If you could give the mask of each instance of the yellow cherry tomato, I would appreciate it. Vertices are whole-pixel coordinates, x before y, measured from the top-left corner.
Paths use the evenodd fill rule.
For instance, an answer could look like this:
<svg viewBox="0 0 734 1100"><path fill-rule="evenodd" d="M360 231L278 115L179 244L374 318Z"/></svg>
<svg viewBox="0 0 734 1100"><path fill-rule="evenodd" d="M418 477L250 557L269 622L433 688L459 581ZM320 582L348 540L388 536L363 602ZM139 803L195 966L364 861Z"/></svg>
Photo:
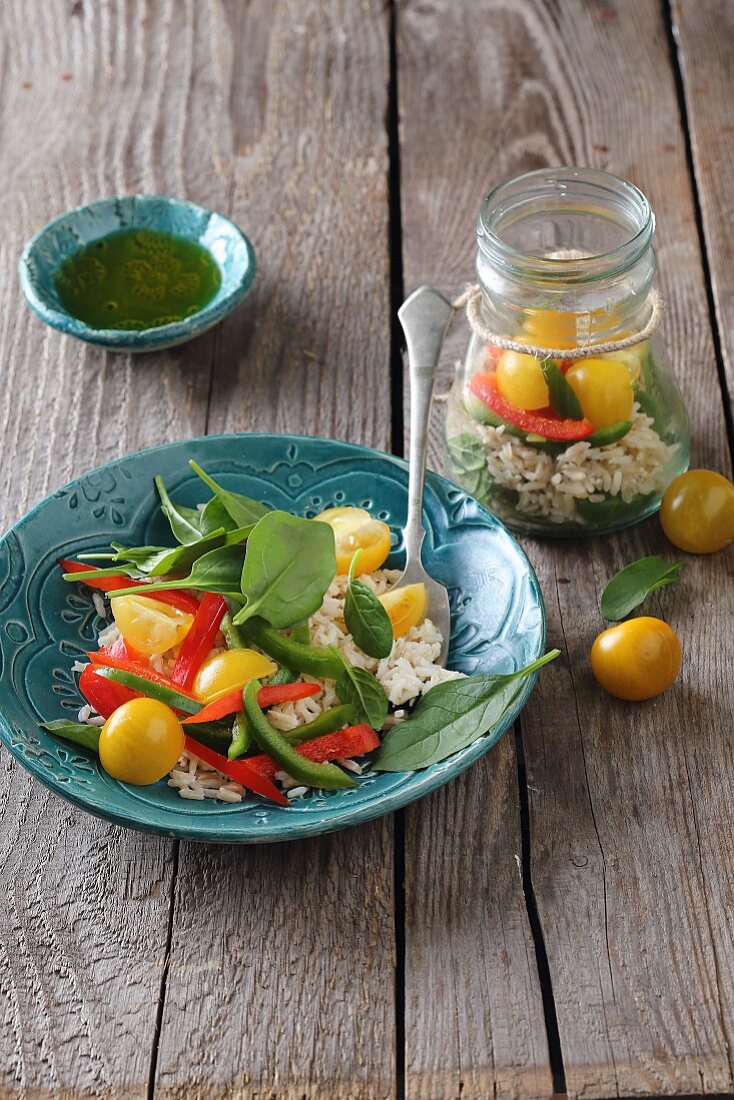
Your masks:
<svg viewBox="0 0 734 1100"><path fill-rule="evenodd" d="M642 365L648 354L649 350L649 341L645 340L628 348L613 352L605 353L604 359L617 360L625 365L633 382L638 380L640 376ZM629 335L629 333L619 333L620 338Z"/></svg>
<svg viewBox="0 0 734 1100"><path fill-rule="evenodd" d="M577 343L577 314L572 312L561 312L554 310L534 310L527 313L524 325L525 337L544 346L551 348L574 348Z"/></svg>
<svg viewBox="0 0 734 1100"><path fill-rule="evenodd" d="M724 476L714 471L694 469L680 475L671 482L663 496L660 513L661 525L666 536L675 546L689 553L710 553L722 549L734 540L734 484Z"/></svg>
<svg viewBox="0 0 734 1100"><path fill-rule="evenodd" d="M598 429L631 418L634 398L630 375L626 366L621 362L607 358L590 358L576 361L566 373L566 378L579 400L585 417Z"/></svg>
<svg viewBox="0 0 734 1100"><path fill-rule="evenodd" d="M393 589L378 597L387 612L393 627L393 634L395 638L403 636L413 627L421 623L425 618L427 606L427 595L425 586L422 582Z"/></svg>
<svg viewBox="0 0 734 1100"><path fill-rule="evenodd" d="M113 778L135 785L145 785L157 782L167 774L176 763L184 749L184 733L180 722L171 708L156 700L141 697L128 701L115 710L102 727L99 744L99 753L102 766Z"/></svg>
<svg viewBox="0 0 734 1100"><path fill-rule="evenodd" d="M122 636L135 649L148 656L160 655L182 642L193 622L193 616L171 606L147 597L132 594L112 599L111 604L114 620Z"/></svg>
<svg viewBox="0 0 734 1100"><path fill-rule="evenodd" d="M253 650L247 649L235 649L212 654L204 660L197 673L193 683L193 693L203 701L209 702L242 688L253 679L259 679L271 675L277 670L277 666L265 656Z"/></svg>
<svg viewBox="0 0 734 1100"><path fill-rule="evenodd" d="M513 405L524 410L535 410L548 407L550 400L548 387L543 374L539 359L532 355L519 353L512 351L504 351L497 364L496 373L497 388L502 396Z"/></svg>
<svg viewBox="0 0 734 1100"><path fill-rule="evenodd" d="M649 699L667 690L675 680L681 667L681 644L675 632L666 622L653 617L639 617L618 624L602 632L594 641L591 652L591 665L594 676L603 688L611 694L624 700L637 701Z"/></svg>
<svg viewBox="0 0 734 1100"><path fill-rule="evenodd" d="M356 575L372 572L383 565L390 552L390 529L383 521L373 519L365 509L347 506L328 509L316 516L315 521L327 523L334 530L337 565L337 574L344 575L348 573L355 553L361 550L356 569Z"/></svg>

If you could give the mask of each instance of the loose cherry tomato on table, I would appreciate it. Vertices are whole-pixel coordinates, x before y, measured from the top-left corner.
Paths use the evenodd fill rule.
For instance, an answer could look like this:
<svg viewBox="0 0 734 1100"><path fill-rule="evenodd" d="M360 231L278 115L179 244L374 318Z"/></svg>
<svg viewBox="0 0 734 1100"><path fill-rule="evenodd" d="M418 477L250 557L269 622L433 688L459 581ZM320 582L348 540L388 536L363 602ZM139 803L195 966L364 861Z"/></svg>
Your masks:
<svg viewBox="0 0 734 1100"><path fill-rule="evenodd" d="M365 509L347 506L328 509L316 516L315 521L327 523L334 531L337 571L341 575L346 575L349 571L352 560L357 551L361 551L357 564L355 575L369 573L381 567L389 555L391 542L389 528L384 522L374 519Z"/></svg>
<svg viewBox="0 0 734 1100"><path fill-rule="evenodd" d="M501 395L514 406L525 410L535 410L547 408L550 402L548 387L538 358L529 354L523 354L507 350L500 356L496 369L496 377L497 387Z"/></svg>
<svg viewBox="0 0 734 1100"><path fill-rule="evenodd" d="M140 697L129 701L117 708L107 720L100 734L99 753L102 766L113 778L136 785L147 785L156 782L168 773L178 760L184 748L184 734L181 724L170 707L156 700Z"/></svg>
<svg viewBox="0 0 734 1100"><path fill-rule="evenodd" d="M675 632L666 622L653 617L644 616L622 622L602 632L594 641L591 652L591 665L594 676L603 688L615 697L631 701L642 701L653 697L667 690L675 680L681 668L681 644Z"/></svg>
<svg viewBox="0 0 734 1100"><path fill-rule="evenodd" d="M565 376L580 402L584 416L598 429L631 419L634 397L630 374L624 363L612 359L600 358L589 358L576 361L567 371Z"/></svg>
<svg viewBox="0 0 734 1100"><path fill-rule="evenodd" d="M663 497L660 513L661 525L666 536L677 548L690 553L711 553L722 549L734 540L734 484L721 474L713 471L694 469L680 475L671 482Z"/></svg>

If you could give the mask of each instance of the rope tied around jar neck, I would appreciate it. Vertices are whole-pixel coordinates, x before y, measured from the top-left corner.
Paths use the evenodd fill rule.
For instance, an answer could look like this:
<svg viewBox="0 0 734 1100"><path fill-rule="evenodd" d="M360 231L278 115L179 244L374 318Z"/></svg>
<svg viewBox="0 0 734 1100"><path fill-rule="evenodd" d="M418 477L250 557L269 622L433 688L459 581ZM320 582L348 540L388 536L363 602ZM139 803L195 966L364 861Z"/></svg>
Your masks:
<svg viewBox="0 0 734 1100"><path fill-rule="evenodd" d="M465 292L451 303L456 310L465 306L467 319L474 333L487 342L499 348L525 354L529 354L541 359L549 358L567 360L575 360L599 356L631 347L650 337L658 328L662 320L664 309L664 300L658 291L654 289L650 290L649 298L651 309L650 317L643 328L629 336L587 346L574 348L552 348L508 338L491 330L484 322L481 313L482 290L479 284L469 285Z"/></svg>

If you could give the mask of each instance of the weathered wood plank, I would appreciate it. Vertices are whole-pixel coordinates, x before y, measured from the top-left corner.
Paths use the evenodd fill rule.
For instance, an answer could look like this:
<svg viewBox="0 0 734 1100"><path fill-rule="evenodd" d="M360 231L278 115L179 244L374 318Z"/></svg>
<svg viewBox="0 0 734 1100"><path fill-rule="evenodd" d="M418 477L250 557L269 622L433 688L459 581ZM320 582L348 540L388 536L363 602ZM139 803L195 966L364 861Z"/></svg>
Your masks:
<svg viewBox="0 0 734 1100"><path fill-rule="evenodd" d="M734 176L734 123L731 112L732 93L734 89L734 63L731 47L734 31L734 8L724 0L703 0L695 4L675 0L671 5L674 37L677 43L685 94L695 172L706 238L706 246L730 401L734 403L734 304L731 293L731 268L734 255L734 194L731 187Z"/></svg>
<svg viewBox="0 0 734 1100"><path fill-rule="evenodd" d="M556 544L528 541L527 548L543 584L549 612L549 642L564 649L564 659L548 669L523 718L531 810L532 874L549 956L569 1095L586 1097L731 1091L732 1010L730 907L731 858L727 806L734 774L729 737L734 700L726 647L733 605L725 555L691 561L681 583L651 607L679 630L687 657L681 681L670 694L645 706L629 707L600 694L588 670L588 649L602 623L596 610L597 593L615 569L646 552L672 553L655 520L604 543ZM509 5L487 0L478 4L405 5L400 51L426 50L418 94L431 124L422 141L411 138L412 117L404 108L403 183L407 256L415 236L432 243L408 271L408 290L423 280L452 287L471 277L472 231L480 199L490 187L516 172L549 163L592 163L633 179L646 191L658 215L658 256L669 309L665 332L692 416L695 463L730 470L691 194L664 24L658 4L631 2ZM448 1011L460 1044L466 1034ZM466 957L477 957L477 946L469 943Z"/></svg>
<svg viewBox="0 0 734 1100"><path fill-rule="evenodd" d="M230 87L221 79L217 5L48 2L29 15L27 5L10 0L1 6L0 172L4 198L0 214L0 278L4 306L0 320L0 525L4 529L42 496L84 469L139 447L204 432L214 337L205 338L181 352L134 358L101 352L52 333L23 306L15 266L24 240L50 218L79 203L102 195L143 190L184 194L216 207L226 206L230 188L229 162L211 155L223 146ZM111 827L77 811L35 784L3 754L0 770L0 1096L146 1097L156 1009L165 953L172 871L172 844Z"/></svg>
<svg viewBox="0 0 734 1100"><path fill-rule="evenodd" d="M520 874L521 845L519 800L515 749L511 733L483 760L449 786L406 811L405 1026L406 1095L419 1100L501 1097L550 1097L552 1086L539 983ZM495 105L504 76L488 59L482 75L484 52L502 17L490 4L408 2L398 8L398 70L403 253L406 294L422 283L437 285L452 297L472 275L474 246L473 231L479 200L493 182L514 171L513 151L504 149L503 128L488 132L481 112ZM462 324L456 322L444 352L439 390L448 386L465 336ZM440 415L435 415L432 466L441 470Z"/></svg>
<svg viewBox="0 0 734 1100"><path fill-rule="evenodd" d="M224 333L216 358L209 430L274 430L341 436L383 447L389 446L389 297L388 288L385 113L388 70L388 14L378 1L291 2L251 4L241 20L237 3L228 7L233 31L220 42L220 64L231 76L229 136L236 164L232 214L252 236L261 263L251 316ZM394 963L392 822L388 820L321 840L245 851L182 845L169 976L159 1054L156 1096L186 1098L218 1096L285 1100L388 1097L394 1094Z"/></svg>

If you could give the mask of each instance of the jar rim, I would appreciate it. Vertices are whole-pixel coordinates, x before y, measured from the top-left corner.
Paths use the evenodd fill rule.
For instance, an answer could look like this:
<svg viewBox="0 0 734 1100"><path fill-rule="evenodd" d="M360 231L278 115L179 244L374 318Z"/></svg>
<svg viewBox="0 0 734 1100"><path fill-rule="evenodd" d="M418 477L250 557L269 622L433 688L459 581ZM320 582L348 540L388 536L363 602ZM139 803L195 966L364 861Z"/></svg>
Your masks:
<svg viewBox="0 0 734 1100"><path fill-rule="evenodd" d="M649 249L654 235L655 218L647 198L635 184L598 168L559 167L536 170L520 174L498 185L486 196L480 208L477 229L478 247L490 262L518 274L556 282L574 283L601 280L620 274L635 264ZM563 199L568 201L567 212L590 213L577 208L580 193L599 203L596 214L603 213L610 221L629 231L626 238L610 249L573 257L542 255L517 248L503 239L500 231L503 225L516 223L520 211L542 210L546 202L549 210L563 210Z"/></svg>

